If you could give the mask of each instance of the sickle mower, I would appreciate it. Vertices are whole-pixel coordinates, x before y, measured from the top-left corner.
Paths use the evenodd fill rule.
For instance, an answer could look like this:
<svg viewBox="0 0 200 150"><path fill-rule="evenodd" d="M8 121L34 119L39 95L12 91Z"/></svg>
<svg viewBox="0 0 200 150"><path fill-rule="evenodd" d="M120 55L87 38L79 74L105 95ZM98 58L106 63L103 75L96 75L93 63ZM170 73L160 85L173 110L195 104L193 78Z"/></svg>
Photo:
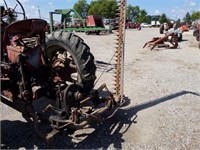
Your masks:
<svg viewBox="0 0 200 150"><path fill-rule="evenodd" d="M123 83L124 48L125 28L126 0L121 0L118 13L119 23L117 39L117 44L115 52L116 61L114 79L114 91L110 91L104 82L99 88L94 89L94 83L96 79L96 67L94 63L94 56L91 54L90 49L84 41L79 37L72 33L63 31L56 31L49 34L45 34L45 30L47 25L47 21L40 19L25 19L25 12L20 2L16 0L17 3L14 9L10 8L6 5L6 9L1 7L2 14L1 19L2 28L1 49L1 101L7 105L19 111L28 123L32 124L38 136L48 142L53 136L59 132L68 131L70 134L77 130L85 128L93 122L100 123L110 118L124 102ZM43 132L42 128L44 124L51 126L51 132ZM24 17L22 21L16 21L17 17L22 14ZM21 6L22 13L16 11L17 6Z"/></svg>

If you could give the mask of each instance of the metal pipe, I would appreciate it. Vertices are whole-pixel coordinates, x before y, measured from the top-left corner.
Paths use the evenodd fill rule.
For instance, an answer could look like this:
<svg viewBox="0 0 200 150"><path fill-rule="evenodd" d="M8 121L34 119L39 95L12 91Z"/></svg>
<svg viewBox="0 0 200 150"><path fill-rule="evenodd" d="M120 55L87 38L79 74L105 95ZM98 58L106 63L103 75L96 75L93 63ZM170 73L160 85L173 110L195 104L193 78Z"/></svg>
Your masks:
<svg viewBox="0 0 200 150"><path fill-rule="evenodd" d="M90 96L86 98L79 103L82 105L88 101L92 99L92 96ZM97 90L99 93L106 87L106 84L105 83L101 85Z"/></svg>

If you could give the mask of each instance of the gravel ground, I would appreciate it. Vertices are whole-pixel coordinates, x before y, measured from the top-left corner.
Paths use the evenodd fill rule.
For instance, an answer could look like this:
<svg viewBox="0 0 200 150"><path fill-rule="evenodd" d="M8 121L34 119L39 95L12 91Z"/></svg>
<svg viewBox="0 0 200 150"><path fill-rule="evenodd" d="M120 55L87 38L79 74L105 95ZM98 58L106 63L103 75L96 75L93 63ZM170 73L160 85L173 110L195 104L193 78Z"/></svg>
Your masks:
<svg viewBox="0 0 200 150"><path fill-rule="evenodd" d="M139 31L132 29L127 29L126 33L124 78L125 100L124 106L109 120L93 128L76 131L73 135L69 136L64 133L56 136L53 142L48 145L36 137L30 125L28 125L18 112L0 103L1 119L1 143L12 149L116 149L155 150L159 149L166 150L174 149L193 150L199 150L200 148L200 86L200 51L198 48L196 39L192 35L192 31L183 33L183 41L179 43L179 49L172 49L156 48L151 51L149 47L143 48L144 43L157 36L161 37L158 28L145 28ZM115 45L114 45L116 37L114 33L106 35L86 35L83 33L76 33L89 45L97 63L97 76L98 78L113 55ZM113 71L114 63L112 60L105 72L96 85L96 88L103 83L107 84L108 88L112 91L113 82Z"/></svg>

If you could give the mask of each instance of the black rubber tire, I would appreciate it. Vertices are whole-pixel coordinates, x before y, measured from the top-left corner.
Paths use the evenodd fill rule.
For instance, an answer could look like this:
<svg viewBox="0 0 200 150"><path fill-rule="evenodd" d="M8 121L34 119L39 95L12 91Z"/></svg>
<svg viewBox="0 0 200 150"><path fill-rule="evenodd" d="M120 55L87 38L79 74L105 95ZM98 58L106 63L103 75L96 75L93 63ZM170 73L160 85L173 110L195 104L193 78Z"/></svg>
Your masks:
<svg viewBox="0 0 200 150"><path fill-rule="evenodd" d="M181 33L178 38L178 41L182 41L182 33Z"/></svg>
<svg viewBox="0 0 200 150"><path fill-rule="evenodd" d="M100 31L96 31L96 35L99 35L100 33Z"/></svg>
<svg viewBox="0 0 200 150"><path fill-rule="evenodd" d="M85 34L88 35L91 33L88 31L86 31Z"/></svg>
<svg viewBox="0 0 200 150"><path fill-rule="evenodd" d="M196 39L198 41L200 41L200 36L197 36Z"/></svg>
<svg viewBox="0 0 200 150"><path fill-rule="evenodd" d="M164 24L162 24L159 29L161 35L162 34L164 33Z"/></svg>
<svg viewBox="0 0 200 150"><path fill-rule="evenodd" d="M92 90L94 86L94 82L96 78L96 67L94 63L94 56L91 54L89 46L85 43L84 42L81 38L70 32L58 31L56 31L46 36L46 49L45 54L47 55L49 64L51 65L52 64L51 60L52 58L56 53L57 52L61 50L65 50L70 53L76 66L76 70L78 74L77 80L76 84L80 86L82 89L83 94L89 94L91 90Z"/></svg>

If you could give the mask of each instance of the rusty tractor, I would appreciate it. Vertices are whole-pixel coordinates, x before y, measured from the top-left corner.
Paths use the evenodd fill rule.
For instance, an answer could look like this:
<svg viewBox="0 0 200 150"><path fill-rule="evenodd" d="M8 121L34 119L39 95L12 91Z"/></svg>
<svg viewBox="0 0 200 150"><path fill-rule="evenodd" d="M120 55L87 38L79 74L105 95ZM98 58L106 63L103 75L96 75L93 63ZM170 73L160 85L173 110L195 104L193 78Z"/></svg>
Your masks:
<svg viewBox="0 0 200 150"><path fill-rule="evenodd" d="M28 123L33 126L38 136L47 142L54 137L57 133L66 131L70 134L79 129L82 129L88 126L93 122L100 123L110 118L124 102L123 87L123 83L124 41L126 0L121 0L119 10L119 22L117 46L114 54L116 58L115 73L115 85L113 93L109 90L104 82L99 88L94 89L94 85L96 78L96 67L94 61L94 57L90 51L89 46L78 36L70 32L60 31L56 31L49 34L44 33L48 22L41 19L26 19L24 9L20 2L16 0L17 6L21 6L22 13L17 12L13 9L6 6L6 8L1 7L1 28L2 35L1 42L1 102L13 108L21 113ZM45 132L40 128L44 125L51 127L51 132ZM20 14L23 16L22 20L16 21Z"/></svg>

